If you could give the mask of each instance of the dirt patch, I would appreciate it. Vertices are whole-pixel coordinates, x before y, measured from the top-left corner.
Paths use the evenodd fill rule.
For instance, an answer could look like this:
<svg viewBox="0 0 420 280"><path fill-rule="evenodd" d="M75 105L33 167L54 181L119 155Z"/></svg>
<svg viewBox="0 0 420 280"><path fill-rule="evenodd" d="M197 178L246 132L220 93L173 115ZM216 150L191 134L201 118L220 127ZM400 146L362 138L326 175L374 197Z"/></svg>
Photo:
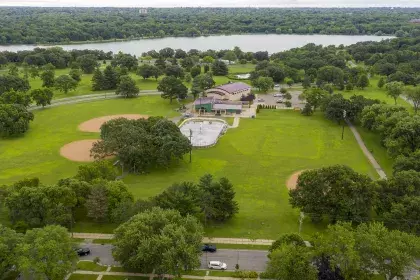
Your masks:
<svg viewBox="0 0 420 280"><path fill-rule="evenodd" d="M102 124L110 120L118 118L134 119L138 119L142 118L146 119L150 116L145 115L133 114L124 114L120 115L112 115L95 118L84 122L79 125L78 128L80 131L89 132L100 132L100 128Z"/></svg>
<svg viewBox="0 0 420 280"><path fill-rule="evenodd" d="M305 171L306 170L302 170L297 172L296 172L290 176L288 180L287 181L286 185L289 190L292 190L296 188L298 178L301 173Z"/></svg>
<svg viewBox="0 0 420 280"><path fill-rule="evenodd" d="M60 155L70 160L78 162L90 162L94 161L94 158L90 156L90 151L94 143L98 141L98 139L87 139L89 140L84 140L76 141L69 143L60 148Z"/></svg>

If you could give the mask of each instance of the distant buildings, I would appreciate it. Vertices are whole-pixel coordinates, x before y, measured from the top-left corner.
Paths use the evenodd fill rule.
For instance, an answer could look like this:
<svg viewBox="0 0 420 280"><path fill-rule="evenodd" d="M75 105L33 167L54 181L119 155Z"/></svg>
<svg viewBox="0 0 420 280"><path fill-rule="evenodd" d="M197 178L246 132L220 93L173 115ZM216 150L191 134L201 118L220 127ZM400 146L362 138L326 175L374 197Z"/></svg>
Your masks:
<svg viewBox="0 0 420 280"><path fill-rule="evenodd" d="M242 112L242 101L232 101L215 99L214 97L202 97L194 101L194 110L200 114L205 113L214 113L215 115L238 114Z"/></svg>
<svg viewBox="0 0 420 280"><path fill-rule="evenodd" d="M420 24L420 19L413 19L409 22L411 23Z"/></svg>
<svg viewBox="0 0 420 280"><path fill-rule="evenodd" d="M142 15L147 15L148 11L147 8L140 8L139 10L139 14Z"/></svg>
<svg viewBox="0 0 420 280"><path fill-rule="evenodd" d="M233 83L229 83L222 85L216 87L208 90L206 92L207 97L212 97L216 99L222 100L226 100L235 101L240 100L241 96L243 95L245 96L251 93L251 86L245 83L241 82L237 82Z"/></svg>

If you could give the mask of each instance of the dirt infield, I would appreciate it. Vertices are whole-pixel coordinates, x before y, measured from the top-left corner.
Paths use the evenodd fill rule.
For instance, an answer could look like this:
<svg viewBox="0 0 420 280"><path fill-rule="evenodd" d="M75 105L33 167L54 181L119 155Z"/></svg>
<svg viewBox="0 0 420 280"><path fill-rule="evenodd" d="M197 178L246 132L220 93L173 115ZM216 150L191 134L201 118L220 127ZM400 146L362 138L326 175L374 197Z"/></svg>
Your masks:
<svg viewBox="0 0 420 280"><path fill-rule="evenodd" d="M78 126L79 131L90 132L100 132L100 128L102 124L110 120L118 118L137 119L143 118L147 119L148 117L147 115L131 114L124 114L120 115L112 115L95 118L89 120L82 123Z"/></svg>
<svg viewBox="0 0 420 280"><path fill-rule="evenodd" d="M80 162L90 162L94 161L94 158L90 156L90 151L94 143L98 141L98 139L87 139L89 140L84 140L76 141L69 143L60 148L60 155L70 160Z"/></svg>
<svg viewBox="0 0 420 280"><path fill-rule="evenodd" d="M296 172L290 176L288 180L287 181L286 185L289 190L292 190L296 188L298 178L301 173L305 171L306 170L302 170L297 172Z"/></svg>

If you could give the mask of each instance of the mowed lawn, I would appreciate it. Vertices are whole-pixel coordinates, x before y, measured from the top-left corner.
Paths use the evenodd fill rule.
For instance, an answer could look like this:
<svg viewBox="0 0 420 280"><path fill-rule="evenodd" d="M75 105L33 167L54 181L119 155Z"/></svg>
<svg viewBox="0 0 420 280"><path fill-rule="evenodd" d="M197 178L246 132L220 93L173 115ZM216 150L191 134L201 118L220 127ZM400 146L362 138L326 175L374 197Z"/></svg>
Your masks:
<svg viewBox="0 0 420 280"><path fill-rule="evenodd" d="M341 140L341 127L327 120L319 113L309 117L302 116L299 112L275 110L262 110L256 119L241 119L239 128L228 130L215 147L193 151L193 163L188 163L188 156L182 161L168 169L153 171L145 175L130 175L124 179L136 198L146 198L157 194L173 183L188 180L197 181L200 176L209 173L217 177L226 176L234 184L240 209L239 214L231 221L224 225L213 225L207 229L207 235L216 237L275 238L282 233L298 231L298 210L292 209L288 202L288 191L285 184L290 175L299 170L317 168L334 164L346 164L359 171L376 179L377 175L362 153L347 127L344 140ZM59 148L69 142L82 139L99 138L98 133L78 132L77 125L92 118L107 115L127 113L136 113L150 115L176 116L174 109L178 106L156 96L148 96L127 100L119 99L49 108L35 112L35 119L29 131L22 137L9 140L0 140L0 157L2 161L2 169L0 175L0 184L8 184L23 178L37 176L46 184L54 184L60 179L74 175L80 163L72 162L59 156ZM91 223L77 223L74 231L112 231L113 225L98 226ZM303 232L306 236L323 229L323 225L315 226L308 221L303 225Z"/></svg>
<svg viewBox="0 0 420 280"><path fill-rule="evenodd" d="M59 179L74 175L80 163L75 163L61 157L58 152L64 144L78 140L99 138L99 133L82 132L77 129L79 124L92 118L115 114L132 114L159 115L167 117L171 117L179 115L174 109L180 106L175 102L170 106L169 101L157 96L144 96L134 99L115 99L96 102L61 106L34 111L35 119L31 122L29 131L21 137L9 139L0 139L0 157L1 161L0 178L0 185L13 182L19 179L36 176L40 178L44 183L53 184Z"/></svg>
<svg viewBox="0 0 420 280"><path fill-rule="evenodd" d="M159 193L175 182L186 181L197 181L199 177L207 173L213 174L216 178L224 176L230 179L235 187L236 195L240 210L238 215L231 221L223 225L213 225L205 231L207 235L213 237L275 238L282 233L298 231L298 211L291 208L288 202L288 191L285 184L290 175L299 170L317 168L334 164L347 164L357 171L368 175L373 178L377 178L377 174L362 153L350 131L346 127L344 140L341 140L341 127L327 120L320 114L310 117L304 117L299 112L275 110L261 110L256 119L242 119L238 129L229 129L216 146L209 149L194 150L191 165L187 156L184 162L168 170L156 171L141 176L131 175L124 179L136 197L146 198ZM308 221L303 226L303 235L308 236L318 230L324 229L322 225L316 227Z"/></svg>

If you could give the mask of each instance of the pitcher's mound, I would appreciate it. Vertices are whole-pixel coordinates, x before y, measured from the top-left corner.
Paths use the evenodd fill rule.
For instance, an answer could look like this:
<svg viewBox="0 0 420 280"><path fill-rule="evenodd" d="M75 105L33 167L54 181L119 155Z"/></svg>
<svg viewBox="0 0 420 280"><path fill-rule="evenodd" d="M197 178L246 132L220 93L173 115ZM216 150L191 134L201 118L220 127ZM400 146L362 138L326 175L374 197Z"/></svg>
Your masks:
<svg viewBox="0 0 420 280"><path fill-rule="evenodd" d="M134 119L138 119L142 118L146 119L149 117L145 115L133 114L123 114L121 115L112 115L95 118L91 119L80 124L78 127L80 131L89 132L100 132L100 128L102 124L110 120L118 118Z"/></svg>
<svg viewBox="0 0 420 280"><path fill-rule="evenodd" d="M295 189L296 187L298 178L301 173L305 171L306 170L303 170L296 172L289 177L289 179L288 179L286 184L288 189L291 190Z"/></svg>
<svg viewBox="0 0 420 280"><path fill-rule="evenodd" d="M69 143L60 148L60 155L70 160L80 162L90 162L94 161L94 158L90 156L90 151L94 143L98 141L98 139L87 139L89 140L84 140L76 141Z"/></svg>

